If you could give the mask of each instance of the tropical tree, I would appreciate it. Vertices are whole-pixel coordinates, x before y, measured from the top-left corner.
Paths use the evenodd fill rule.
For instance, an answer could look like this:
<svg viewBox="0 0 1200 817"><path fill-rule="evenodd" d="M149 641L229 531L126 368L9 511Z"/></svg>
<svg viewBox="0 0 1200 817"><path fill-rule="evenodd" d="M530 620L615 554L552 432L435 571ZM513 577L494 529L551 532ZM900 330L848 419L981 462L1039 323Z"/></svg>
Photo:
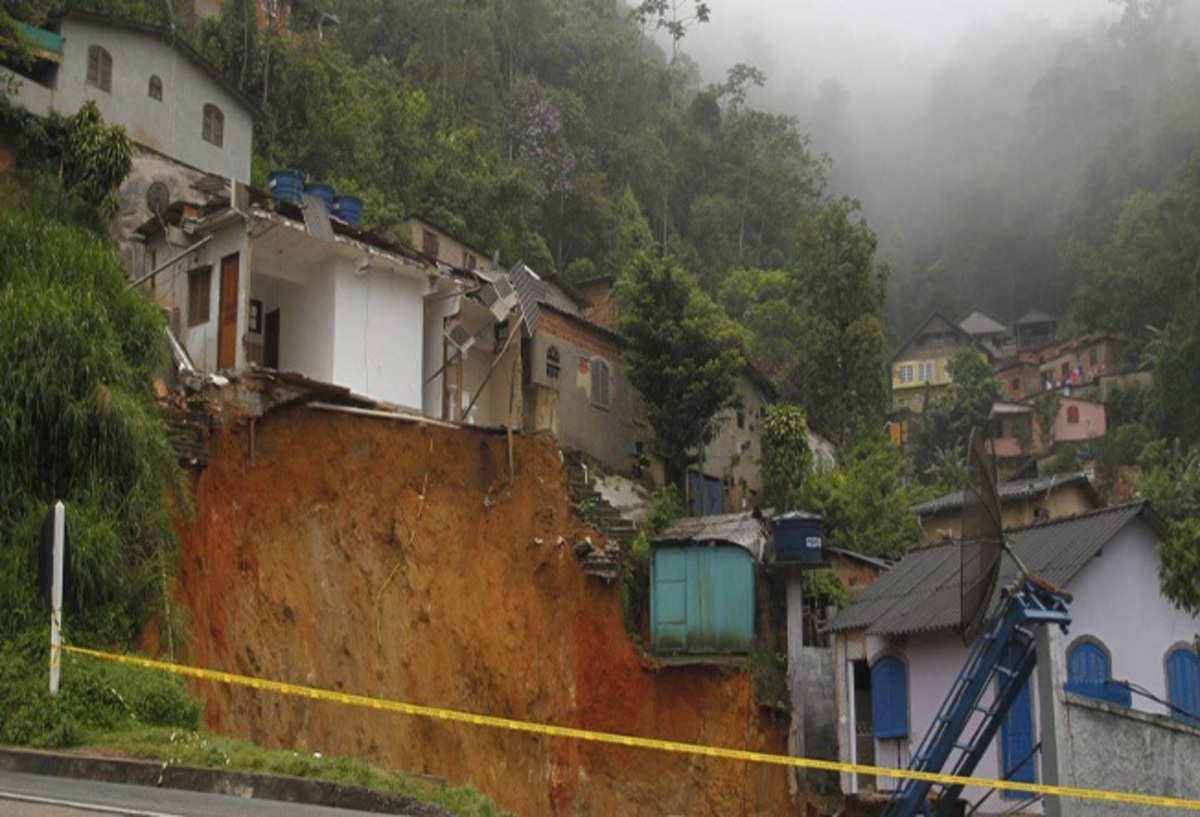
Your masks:
<svg viewBox="0 0 1200 817"><path fill-rule="evenodd" d="M645 401L649 423L655 432L655 445L664 462L669 483L682 485L687 466L698 447L711 440L716 430L715 415L735 398L737 376L745 364L743 333L698 286L693 278L672 260L656 260L643 252L616 285L621 310L618 328L627 340L625 362L630 380Z"/></svg>

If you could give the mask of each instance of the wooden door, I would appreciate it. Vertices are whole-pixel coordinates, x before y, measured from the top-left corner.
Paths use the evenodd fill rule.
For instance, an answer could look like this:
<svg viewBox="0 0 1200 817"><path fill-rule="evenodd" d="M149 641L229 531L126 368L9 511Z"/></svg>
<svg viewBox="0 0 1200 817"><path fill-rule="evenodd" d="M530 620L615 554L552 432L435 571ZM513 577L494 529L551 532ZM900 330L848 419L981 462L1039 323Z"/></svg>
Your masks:
<svg viewBox="0 0 1200 817"><path fill-rule="evenodd" d="M239 306L239 255L235 253L222 259L220 285L217 369L232 369L236 367L237 330Z"/></svg>
<svg viewBox="0 0 1200 817"><path fill-rule="evenodd" d="M280 317L280 309L275 309L265 315L264 340L264 353L263 366L272 369L279 369Z"/></svg>

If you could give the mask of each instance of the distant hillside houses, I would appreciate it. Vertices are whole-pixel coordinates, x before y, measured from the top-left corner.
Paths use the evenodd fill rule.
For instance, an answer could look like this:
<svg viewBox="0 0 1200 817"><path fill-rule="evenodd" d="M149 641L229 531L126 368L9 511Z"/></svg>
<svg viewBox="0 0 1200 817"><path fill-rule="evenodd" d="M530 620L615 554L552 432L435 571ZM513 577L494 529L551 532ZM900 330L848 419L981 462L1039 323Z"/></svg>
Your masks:
<svg viewBox="0 0 1200 817"><path fill-rule="evenodd" d="M1126 358L1128 335L1103 329L1085 331L1066 338L1057 337L1057 319L1039 310L1031 310L1009 325L984 309L974 308L956 322L935 311L901 346L891 361L892 405L891 438L898 447L908 445L910 418L947 393L953 381L947 366L956 354L972 350L991 363L1001 396L990 412L990 448L1001 462L1014 465L1048 457L1064 444L1078 445L1085 462L1093 455L1092 444L1107 435L1107 402L1113 389L1131 383L1148 384L1151 373L1132 371Z"/></svg>

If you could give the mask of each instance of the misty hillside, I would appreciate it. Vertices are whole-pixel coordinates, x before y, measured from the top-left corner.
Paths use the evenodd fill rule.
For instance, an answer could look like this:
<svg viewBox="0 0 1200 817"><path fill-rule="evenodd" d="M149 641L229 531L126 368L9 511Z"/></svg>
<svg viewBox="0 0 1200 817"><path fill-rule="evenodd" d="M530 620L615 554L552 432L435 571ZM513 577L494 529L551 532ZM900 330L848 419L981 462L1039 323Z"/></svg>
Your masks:
<svg viewBox="0 0 1200 817"><path fill-rule="evenodd" d="M1123 208L1136 191L1166 192L1182 178L1200 131L1200 4L1192 0L1128 0L1121 2L1004 3L992 10L928 0L898 9L874 0L853 0L834 8L801 7L768 0L743 16L733 4L717 0L713 16L725 15L731 30L700 33L695 44L704 71L715 74L722 64L753 54L771 79L754 100L770 109L793 113L812 135L814 150L831 155L830 189L861 199L892 272L886 316L890 339L895 343L937 308L955 318L977 305L1008 321L1035 307L1088 324L1113 323L1139 331L1141 317L1162 328L1167 315L1110 315L1110 294L1092 287Z"/></svg>

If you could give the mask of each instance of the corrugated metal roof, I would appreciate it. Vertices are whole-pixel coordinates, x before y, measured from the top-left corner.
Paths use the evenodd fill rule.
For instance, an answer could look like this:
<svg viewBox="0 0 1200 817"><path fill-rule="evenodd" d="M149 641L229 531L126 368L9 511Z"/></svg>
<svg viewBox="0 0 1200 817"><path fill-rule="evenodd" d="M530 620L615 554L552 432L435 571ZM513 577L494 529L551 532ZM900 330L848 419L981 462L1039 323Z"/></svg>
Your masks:
<svg viewBox="0 0 1200 817"><path fill-rule="evenodd" d="M1078 473L1054 475L1031 480L1021 480L1000 484L998 490L1002 504L1026 500L1048 492L1053 489L1071 485L1089 485L1086 473ZM963 491L952 493L914 506L909 509L920 516L960 508L963 504Z"/></svg>
<svg viewBox="0 0 1200 817"><path fill-rule="evenodd" d="M1001 334L1008 331L1008 327L992 316L977 307L959 322L959 327L973 336L995 334Z"/></svg>
<svg viewBox="0 0 1200 817"><path fill-rule="evenodd" d="M732 544L748 550L757 561L761 561L767 539L766 530L761 519L750 512L681 518L669 528L651 541L654 545L665 546L707 542Z"/></svg>
<svg viewBox="0 0 1200 817"><path fill-rule="evenodd" d="M958 628L960 614L960 550L957 542L946 542L914 549L864 591L860 597L836 616L826 629L831 632L865 629L868 634L889 635ZM1009 531L1008 535L1015 551L1032 573L1062 588L1126 525L1149 510L1144 500L1132 503L1053 520ZM998 587L1011 584L1019 575L1012 558L1003 557ZM998 588L991 603L996 603L1000 592Z"/></svg>

